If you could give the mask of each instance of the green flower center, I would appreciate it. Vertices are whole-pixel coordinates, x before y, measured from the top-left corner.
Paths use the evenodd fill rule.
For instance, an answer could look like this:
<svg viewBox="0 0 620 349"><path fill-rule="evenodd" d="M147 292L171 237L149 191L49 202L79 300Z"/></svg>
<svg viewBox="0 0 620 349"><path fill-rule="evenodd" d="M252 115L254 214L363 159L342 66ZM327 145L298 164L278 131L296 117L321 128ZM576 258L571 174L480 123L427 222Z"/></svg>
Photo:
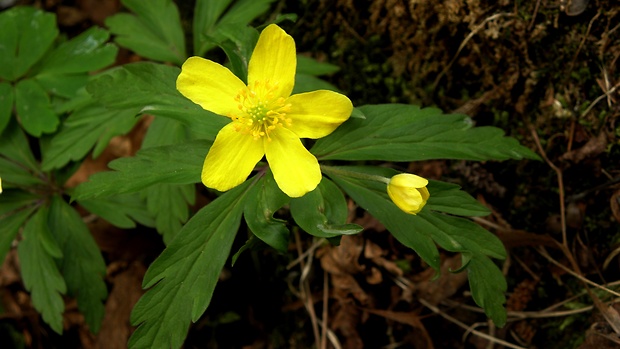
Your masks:
<svg viewBox="0 0 620 349"><path fill-rule="evenodd" d="M275 97L278 85L272 84L268 80L264 82L256 81L250 86L241 90L235 97L235 101L239 103L238 107L241 112L241 114L230 116L235 124L235 130L244 134L249 134L256 140L265 137L270 141L270 133L278 127L286 126L291 127L291 119L286 117L286 113L290 111L291 105L286 103L286 99L282 97Z"/></svg>

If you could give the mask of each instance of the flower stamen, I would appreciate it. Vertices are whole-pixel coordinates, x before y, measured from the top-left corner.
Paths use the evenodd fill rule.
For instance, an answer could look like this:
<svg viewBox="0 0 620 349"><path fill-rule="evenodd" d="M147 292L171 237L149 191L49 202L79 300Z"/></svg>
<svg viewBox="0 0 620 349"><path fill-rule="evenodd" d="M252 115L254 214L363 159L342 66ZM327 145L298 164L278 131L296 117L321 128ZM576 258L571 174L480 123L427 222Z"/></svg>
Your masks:
<svg viewBox="0 0 620 349"><path fill-rule="evenodd" d="M292 119L285 116L291 110L291 103L286 103L286 99L282 97L275 98L275 93L279 83L272 83L268 80L263 82L259 81L254 82L246 88L240 90L234 99L238 104L238 108L241 112L237 115L229 115L235 124L235 130L244 134L249 134L256 140L266 136L268 140L271 140L270 133L278 127L290 127L292 124Z"/></svg>

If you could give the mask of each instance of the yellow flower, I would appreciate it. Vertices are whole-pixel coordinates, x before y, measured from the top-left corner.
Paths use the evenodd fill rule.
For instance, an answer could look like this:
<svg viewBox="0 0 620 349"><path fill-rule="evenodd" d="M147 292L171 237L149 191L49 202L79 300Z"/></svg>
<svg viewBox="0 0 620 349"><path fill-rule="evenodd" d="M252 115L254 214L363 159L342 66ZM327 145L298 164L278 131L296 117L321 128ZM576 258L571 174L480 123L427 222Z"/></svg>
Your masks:
<svg viewBox="0 0 620 349"><path fill-rule="evenodd" d="M428 180L422 177L416 175L405 173L392 176L387 187L387 191L390 198L400 209L409 214L413 214L414 215L420 212L425 205L430 195L426 186L428 184Z"/></svg>
<svg viewBox="0 0 620 349"><path fill-rule="evenodd" d="M201 178L205 186L222 191L231 189L245 181L259 161L265 156L280 189L290 197L299 197L315 189L322 177L317 159L303 145L300 138L310 138L315 139L327 136L349 117L352 111L352 104L346 96L332 91L322 90L292 95L296 69L296 52L294 39L276 25L271 24L262 31L248 65L248 82L247 86L229 70L218 63L198 57L191 57L184 63L176 84L178 90L186 97L207 110L230 118L232 121L220 130L205 160Z"/></svg>
<svg viewBox="0 0 620 349"><path fill-rule="evenodd" d="M0 177L0 195L2 192L2 181Z"/></svg>

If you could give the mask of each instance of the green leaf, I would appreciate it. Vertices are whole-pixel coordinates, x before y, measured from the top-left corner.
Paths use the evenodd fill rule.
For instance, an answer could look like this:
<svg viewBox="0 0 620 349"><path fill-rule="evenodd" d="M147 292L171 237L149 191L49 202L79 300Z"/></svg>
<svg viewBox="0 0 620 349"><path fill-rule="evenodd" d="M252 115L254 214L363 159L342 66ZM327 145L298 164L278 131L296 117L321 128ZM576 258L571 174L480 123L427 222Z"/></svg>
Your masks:
<svg viewBox="0 0 620 349"><path fill-rule="evenodd" d="M466 115L444 114L438 109L434 108L421 109L416 106L392 104L363 106L359 108L365 116L365 119L351 118L328 136L317 141L311 151L319 158L325 160L371 160L394 161L414 161L434 159L498 160L527 158L532 159L540 159L537 155L529 149L520 145L516 139L504 136L504 132L500 129L488 126L474 128L472 121Z"/></svg>
<svg viewBox="0 0 620 349"><path fill-rule="evenodd" d="M0 82L0 135L8 124L11 119L13 107L14 97L14 92L13 88L9 83L5 82Z"/></svg>
<svg viewBox="0 0 620 349"><path fill-rule="evenodd" d="M461 216L485 216L491 213L490 210L475 199L470 195L460 189L459 185L434 180L430 180L427 188L432 195L428 202L426 207L431 210Z"/></svg>
<svg viewBox="0 0 620 349"><path fill-rule="evenodd" d="M142 62L129 64L101 76L90 83L87 88L94 98L109 109L136 109L143 113L174 119L182 122L190 128L192 132L204 139L213 140L221 128L228 123L230 119L207 111L183 96L176 89L176 79L180 72L180 68L158 64Z"/></svg>
<svg viewBox="0 0 620 349"><path fill-rule="evenodd" d="M503 305L505 302L505 293L507 289L507 284L505 278L500 269L494 262L485 256L474 255L467 266L469 283L474 301L484 309L486 314L490 317L497 326L502 327L506 324L507 314Z"/></svg>
<svg viewBox="0 0 620 349"><path fill-rule="evenodd" d="M181 347L188 330L191 321L197 321L209 305L212 295L222 269L229 255L237 231L239 227L247 193L252 181L247 181L241 185L225 193L196 213L189 221L178 235L154 262L150 266L144 278L143 287L150 288L136 304L131 314L131 323L139 326L129 340L129 347L135 349L140 348L165 349Z"/></svg>
<svg viewBox="0 0 620 349"><path fill-rule="evenodd" d="M107 289L104 280L106 273L106 266L98 247L89 230L78 213L59 196L54 196L51 202L48 219L50 230L63 253L64 257L59 264L61 272L64 277L69 295L76 298L79 310L83 313L90 330L95 334L99 331L105 311L103 302L107 296Z"/></svg>
<svg viewBox="0 0 620 349"><path fill-rule="evenodd" d="M253 28L236 24L232 24L219 27L218 31L221 37L226 38L221 42L217 42L218 46L224 51L228 58L231 71L241 80L247 84L247 80L248 64L253 51L259 36L259 34L257 30Z"/></svg>
<svg viewBox="0 0 620 349"><path fill-rule="evenodd" d="M99 156L113 137L129 132L140 119L135 117L137 110L110 110L96 103L90 104L72 113L63 123L51 140L50 147L43 152L42 168L46 171L64 166L71 161L78 161L85 157L94 146L93 157Z"/></svg>
<svg viewBox="0 0 620 349"><path fill-rule="evenodd" d="M186 222L189 217L190 211L187 204L193 205L195 200L195 185L191 184L178 185L161 183L149 186L144 191L148 211L155 217L155 226L158 232L163 236L166 246L182 228L182 224ZM171 145L186 142L191 136L190 131L187 126L177 120L157 117L151 123L142 144L142 149L145 149L158 146Z"/></svg>
<svg viewBox="0 0 620 349"><path fill-rule="evenodd" d="M77 96L79 90L83 88L87 83L89 79L89 76L85 74L68 75L56 74L41 74L34 77L37 83L45 89L49 94L59 96L64 98L71 99ZM55 112L60 113L59 109L55 109Z"/></svg>
<svg viewBox="0 0 620 349"><path fill-rule="evenodd" d="M440 264L439 255L434 243L435 242L448 251L461 253L467 256L470 260L467 265L472 293L479 295L473 298L497 324L503 324L502 319L499 313L504 312L505 323L505 312L503 308L505 287L500 284L492 286L479 279L489 272L493 272L491 268L492 262L488 257L499 258L506 258L506 253L502 243L497 237L469 220L432 211L427 206L416 215L410 215L403 212L394 205L387 196L385 183L377 181L361 179L351 175L346 172L361 172L360 168L350 167L324 167L323 171L327 174L357 203L369 212L382 223L395 238L405 245L413 249L434 269L439 270ZM490 278L496 282L496 274Z"/></svg>
<svg viewBox="0 0 620 349"><path fill-rule="evenodd" d="M40 60L53 43L59 32L56 23L55 15L38 10L32 7L15 7L0 13L0 57L0 78L13 81L20 77L24 76L27 72L36 62Z"/></svg>
<svg viewBox="0 0 620 349"><path fill-rule="evenodd" d="M32 206L8 215L2 215L1 218L2 223L0 227L0 260L3 261L11 247L13 242L19 231L19 229L34 211L37 207Z"/></svg>
<svg viewBox="0 0 620 349"><path fill-rule="evenodd" d="M62 252L56 243L47 224L48 214L48 208L41 207L25 225L22 234L22 239L17 249L21 267L21 274L25 287L30 293L34 308L41 314L44 321L56 332L61 334L63 329L63 322L64 302L62 296L67 290L66 285L57 267L56 260L62 257Z"/></svg>
<svg viewBox="0 0 620 349"><path fill-rule="evenodd" d="M329 90L339 92L337 88L331 84L317 77L311 75L298 73L295 77L295 83L293 91L293 94L315 91L316 90Z"/></svg>
<svg viewBox="0 0 620 349"><path fill-rule="evenodd" d="M155 227L155 220L152 214L146 208L145 200L137 193L126 194L90 200L80 200L77 202L88 211L102 218L115 226L125 229L135 228L137 222L145 226L151 227Z"/></svg>
<svg viewBox="0 0 620 349"><path fill-rule="evenodd" d="M36 137L40 137L44 133L50 133L55 131L59 123L59 119L52 107L48 96L43 88L33 80L27 79L18 82L15 87L15 101L17 114L21 122L23 128L30 134Z"/></svg>
<svg viewBox="0 0 620 349"><path fill-rule="evenodd" d="M185 39L177 6L170 0L153 0L148 2L141 0L123 0L122 3L137 15L120 13L106 19L105 24L116 37L115 42L119 45L133 51L142 57L164 62L171 62L177 65L181 65L186 60Z"/></svg>
<svg viewBox="0 0 620 349"><path fill-rule="evenodd" d="M4 217L14 213L19 209L28 207L33 206L40 200L39 196L25 191L17 190L6 190L6 188L0 196L0 217Z"/></svg>
<svg viewBox="0 0 620 349"><path fill-rule="evenodd" d="M309 57L301 55L297 55L297 74L305 74L315 76L326 75L333 74L341 69L337 66L329 63L321 62Z"/></svg>
<svg viewBox="0 0 620 349"><path fill-rule="evenodd" d="M277 219L273 217L276 212L290 201L289 197L281 191L275 182L271 171L268 171L251 190L248 196L249 198L246 202L244 210L244 216L248 226L254 235L267 244L282 253L287 252L290 232L286 225L284 220Z"/></svg>
<svg viewBox="0 0 620 349"><path fill-rule="evenodd" d="M204 159L210 147L210 142L200 140L167 146L155 147L140 150L133 158L118 158L107 165L115 171L97 173L90 177L89 181L79 185L73 194L73 200L83 200L89 198L96 198L137 191L157 183L184 184L200 183L200 176Z"/></svg>
<svg viewBox="0 0 620 349"><path fill-rule="evenodd" d="M329 238L345 235L357 234L364 229L356 224L346 224L348 213L348 209L345 197L340 189L332 182L326 178L323 178L317 188L301 197L292 199L290 205L291 214L296 223L305 231L310 234L318 237Z"/></svg>
<svg viewBox="0 0 620 349"><path fill-rule="evenodd" d="M0 156L12 160L17 163L34 172L38 172L39 167L32 153L27 139L24 133L18 126L16 122L11 122L4 130L0 137Z"/></svg>
<svg viewBox="0 0 620 349"><path fill-rule="evenodd" d="M182 228L183 224L188 220L190 212L188 205L194 204L195 200L195 184L177 185L161 183L153 185L145 189L146 205L148 211L155 219L155 227L159 233L163 236L165 245L168 245Z"/></svg>
<svg viewBox="0 0 620 349"><path fill-rule="evenodd" d="M72 39L61 44L50 53L37 69L38 75L45 74L66 74L85 73L101 69L113 63L119 48L112 44L105 44L109 38L109 34L106 30L96 27L91 27Z"/></svg>
<svg viewBox="0 0 620 349"><path fill-rule="evenodd" d="M222 28L230 28L234 25L241 27L247 26L251 21L269 9L270 4L275 0L240 0L231 5L232 0L197 0L194 12L193 32L194 36L194 51L195 55L202 56L208 51L216 46L216 43L223 42L226 38L223 32Z"/></svg>

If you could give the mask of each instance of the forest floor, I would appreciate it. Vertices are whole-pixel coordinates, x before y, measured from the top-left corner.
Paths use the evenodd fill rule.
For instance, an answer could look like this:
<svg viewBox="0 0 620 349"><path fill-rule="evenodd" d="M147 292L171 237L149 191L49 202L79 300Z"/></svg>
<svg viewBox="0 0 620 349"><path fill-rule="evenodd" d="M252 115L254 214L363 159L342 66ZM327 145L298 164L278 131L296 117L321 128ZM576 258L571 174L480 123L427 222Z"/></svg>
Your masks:
<svg viewBox="0 0 620 349"><path fill-rule="evenodd" d="M508 325L497 329L474 304L468 291L467 274L448 272L459 268L460 256L442 253L442 276L434 281L434 272L416 254L393 239L378 222L368 215L352 215L350 219L366 228L362 234L343 238L340 247L320 245L304 234L294 234L288 255L269 250L242 254L234 266L226 265L207 313L190 329L185 348L335 348L334 342L345 348L508 348L564 348L597 349L620 348L620 307L615 304L620 298L620 26L620 8L616 0L568 0L566 5L554 0L511 1L451 0L432 1L408 0L283 0L274 2L272 13L296 13L298 21L281 24L296 39L298 51L341 68L327 79L350 97L354 104L403 103L438 107L447 112L468 114L477 125L494 125L541 155L543 161L476 162L472 161L428 161L399 165L427 178L456 183L492 210L493 214L475 221L502 238L510 256L501 265L508 282ZM146 267L164 248L159 235L150 229L119 230L99 220L90 224L108 264L107 282L110 290L103 327L98 335L90 334L74 303L67 303L65 334L58 337L45 326L31 306L10 258L3 267L0 282L4 307L22 316L6 320L0 315L0 338L23 336L27 348L123 348L132 330L128 319L132 307L143 292L140 286ZM73 36L122 9L117 0L34 1L41 8L57 13L60 29ZM139 147L140 126L130 135L118 138L110 145L130 153ZM191 16L193 1L178 1L183 16ZM338 340L321 333L318 321L325 321ZM118 64L140 59L129 52L121 52ZM104 168L111 155L101 157L93 167ZM245 236L239 236L233 250L245 243Z"/></svg>

